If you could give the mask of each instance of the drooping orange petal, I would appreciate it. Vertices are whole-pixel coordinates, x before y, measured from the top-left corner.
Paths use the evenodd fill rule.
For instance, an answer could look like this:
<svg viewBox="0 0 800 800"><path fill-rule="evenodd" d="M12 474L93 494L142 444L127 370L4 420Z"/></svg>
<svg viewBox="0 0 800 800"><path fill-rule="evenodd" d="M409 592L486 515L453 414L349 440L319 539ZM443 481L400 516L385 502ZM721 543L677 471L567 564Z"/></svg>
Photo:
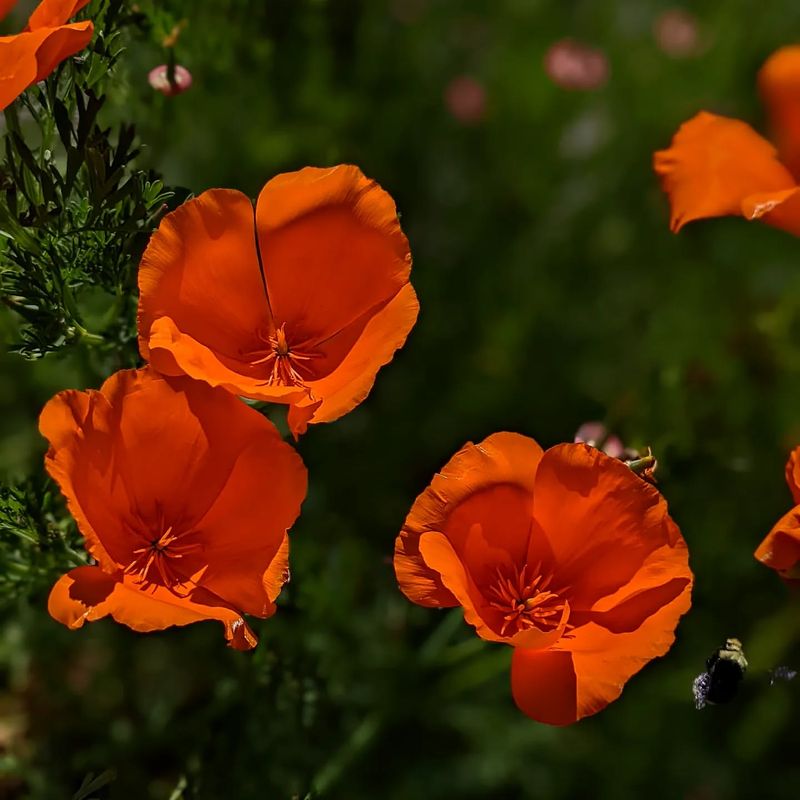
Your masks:
<svg viewBox="0 0 800 800"><path fill-rule="evenodd" d="M550 649L544 652L515 648L512 664L512 690L516 703L524 713L539 721L555 725L565 725L596 713L618 698L628 680L651 660L666 653L674 640L674 631L680 616L688 610L691 602L691 586L690 582L659 607L635 629L616 633L596 623L589 623L573 630Z"/></svg>
<svg viewBox="0 0 800 800"><path fill-rule="evenodd" d="M796 506L779 520L755 551L755 558L765 565L775 570L784 578L788 580L800 580L800 506Z"/></svg>
<svg viewBox="0 0 800 800"><path fill-rule="evenodd" d="M272 310L277 325L286 324L298 341L319 342L328 340L374 308L382 307L396 295L408 281L411 263L408 242L400 227L395 204L389 195L355 166L341 165L327 169L309 167L275 177L264 186L257 201L256 216L260 248Z"/></svg>
<svg viewBox="0 0 800 800"><path fill-rule="evenodd" d="M790 455L785 468L785 474L786 480L793 497L795 504L800 504L800 447L796 447Z"/></svg>
<svg viewBox="0 0 800 800"><path fill-rule="evenodd" d="M49 34L39 46L36 51L37 69L35 82L41 81L48 77L57 65L69 57L83 50L90 42L95 28L91 20L62 26L50 30Z"/></svg>
<svg viewBox="0 0 800 800"><path fill-rule="evenodd" d="M800 177L800 45L791 45L780 49L770 56L759 71L758 80L759 91L769 114L774 137L777 142L782 161L796 177Z"/></svg>
<svg viewBox="0 0 800 800"><path fill-rule="evenodd" d="M217 620L223 623L226 639L231 647L240 650L253 649L258 640L237 611L224 605L210 593L195 589L189 597L181 597L162 587L152 586L145 591L129 580L119 580L95 565L75 568L59 579L51 591L48 602L48 611L54 619L72 629L80 628L86 621L94 621L109 615L118 622L140 632L149 632L206 620Z"/></svg>
<svg viewBox="0 0 800 800"><path fill-rule="evenodd" d="M455 519L451 530L449 521L461 504L473 496L477 496L475 511L487 519L470 521L485 523L486 529L482 535L492 547L514 553L515 558L526 550L528 525L524 525L523 515L529 507L536 471L543 451L534 440L514 433L496 433L478 444L467 443L433 479L430 486L417 498L397 539L394 563L400 589L414 602L429 606L454 606L451 593L443 590L439 576L428 567L419 552L419 537L427 531L441 532L453 537L452 543L456 552L463 555L469 532L468 520ZM498 490L499 505L495 516L491 502L491 493ZM512 509L503 507L513 497ZM484 500L480 500L481 493L486 493ZM525 529L520 537L521 526ZM483 549L476 551L481 556Z"/></svg>
<svg viewBox="0 0 800 800"><path fill-rule="evenodd" d="M171 319L177 331L201 345L223 367L228 363L234 371L242 370L266 348L271 321L256 249L253 205L246 196L235 190L212 189L185 203L164 218L150 240L141 261L138 278L140 294L138 321L140 352L145 359L149 358L153 326L162 318ZM179 367L186 368L176 354Z"/></svg>
<svg viewBox="0 0 800 800"><path fill-rule="evenodd" d="M634 474L625 464L588 445L577 443L557 446L546 451L535 474L533 513L536 522L550 543L555 561L555 585L568 587L573 609L589 608L597 600L615 591L632 579L640 569L650 553L668 543L674 532L668 523L666 502L654 487Z"/></svg>
<svg viewBox="0 0 800 800"><path fill-rule="evenodd" d="M91 1L89 0L42 0L31 15L28 21L27 30L34 31L43 28L55 28L63 25Z"/></svg>
<svg viewBox="0 0 800 800"><path fill-rule="evenodd" d="M697 219L730 215L741 215L751 219L760 218L770 224L800 235L800 218L791 213L779 213L778 206L792 197L796 184L790 172L778 161L776 149L749 126L741 121L705 112L701 112L680 127L669 149L654 154L654 168L670 201L672 230L677 232L687 223Z"/></svg>

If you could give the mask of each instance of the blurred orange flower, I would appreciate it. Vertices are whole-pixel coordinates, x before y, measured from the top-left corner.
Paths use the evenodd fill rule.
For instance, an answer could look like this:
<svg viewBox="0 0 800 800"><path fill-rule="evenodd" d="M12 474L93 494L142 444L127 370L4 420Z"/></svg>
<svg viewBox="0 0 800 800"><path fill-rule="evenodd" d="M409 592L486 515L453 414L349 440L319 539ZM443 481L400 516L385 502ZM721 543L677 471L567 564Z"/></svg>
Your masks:
<svg viewBox="0 0 800 800"><path fill-rule="evenodd" d="M308 423L332 421L351 410L367 396L380 369L404 342L418 315L418 303L409 279L412 258L391 197L356 167L342 165L328 169L308 168L274 177L262 189L256 206L241 192L219 189L207 191L166 216L150 240L140 266L139 338L141 354L160 372L170 375L184 374L253 399L289 404L289 425L295 435L305 432Z"/></svg>
<svg viewBox="0 0 800 800"><path fill-rule="evenodd" d="M653 658L664 654L673 643L676 624L690 606L693 577L689 568L687 547L660 494L621 462L585 444L565 444L543 451L534 440L514 433L496 433L477 445L469 443L456 454L416 501L396 542L394 563L399 585L409 600L428 607L463 607L464 617L484 639L514 646L511 677L513 696L521 711L541 722L562 726L599 711L619 696L627 680Z"/></svg>
<svg viewBox="0 0 800 800"><path fill-rule="evenodd" d="M800 447L796 447L791 453L785 468L785 475L795 506L779 520L755 551L755 558L778 573L781 577L788 581L800 581Z"/></svg>
<svg viewBox="0 0 800 800"><path fill-rule="evenodd" d="M14 35L0 37L0 109L4 109L31 85L45 79L59 63L87 46L93 34L93 23L88 21L66 24L70 19L87 4L90 0L43 0L31 14L24 32ZM0 19L6 16L15 3L3 1L0 5Z"/></svg>
<svg viewBox="0 0 800 800"><path fill-rule="evenodd" d="M702 111L681 126L668 149L654 153L654 166L671 206L671 229L676 233L687 223L697 219L739 214L750 220L758 219L796 235L800 235L800 187L797 182L800 177L800 46L789 46L776 51L761 68L758 78L759 90L768 110L777 148L744 122Z"/></svg>
<svg viewBox="0 0 800 800"><path fill-rule="evenodd" d="M51 445L45 459L47 470L60 486L96 566L81 566L64 575L51 590L48 607L52 617L73 629L108 615L138 632L147 632L209 619L222 621L229 644L239 650L254 648L258 640L242 618L242 612L266 619L275 612L274 602L288 576L288 530L296 519L306 492L306 471L301 460L268 420L230 394L184 378L167 380L146 369L115 373L99 391L64 391L50 400L41 414L40 429Z"/></svg>

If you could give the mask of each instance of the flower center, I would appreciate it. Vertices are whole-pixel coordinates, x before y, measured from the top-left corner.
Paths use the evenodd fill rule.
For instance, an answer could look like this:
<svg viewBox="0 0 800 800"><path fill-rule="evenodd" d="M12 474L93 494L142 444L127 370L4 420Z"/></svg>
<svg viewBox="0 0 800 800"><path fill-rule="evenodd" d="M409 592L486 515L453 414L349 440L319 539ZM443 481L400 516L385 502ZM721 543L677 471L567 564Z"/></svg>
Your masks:
<svg viewBox="0 0 800 800"><path fill-rule="evenodd" d="M532 569L526 564L521 571L514 567L509 571L498 567L496 580L486 593L491 606L503 614L503 622L499 634L503 636L534 628L544 632L551 632L560 626L567 603L556 593L548 589L552 581L552 576L545 577L541 573L541 563Z"/></svg>
<svg viewBox="0 0 800 800"><path fill-rule="evenodd" d="M266 354L261 355L265 350L259 351L255 354L262 356L250 362L254 365L266 365L269 370L267 385L290 386L305 387L305 382L312 376L307 362L315 358L319 357L320 353L299 350L289 344L285 330L285 324L283 324L267 337L259 334L260 338L267 344Z"/></svg>
<svg viewBox="0 0 800 800"><path fill-rule="evenodd" d="M176 569L180 566L177 562L187 554L201 547L200 543L185 540L189 532L176 533L171 525L158 536L150 538L145 535L146 544L134 549L132 553L134 558L124 571L125 574L132 575L139 583L154 584L162 584L168 588L172 588L184 582L186 578Z"/></svg>

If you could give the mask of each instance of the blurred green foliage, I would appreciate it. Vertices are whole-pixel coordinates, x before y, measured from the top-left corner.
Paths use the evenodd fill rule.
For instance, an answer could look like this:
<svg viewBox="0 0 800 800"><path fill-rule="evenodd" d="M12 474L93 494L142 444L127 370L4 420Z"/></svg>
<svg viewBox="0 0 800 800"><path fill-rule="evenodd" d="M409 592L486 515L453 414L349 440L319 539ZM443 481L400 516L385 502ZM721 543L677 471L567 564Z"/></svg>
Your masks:
<svg viewBox="0 0 800 800"><path fill-rule="evenodd" d="M105 620L71 633L47 617L47 581L31 580L22 590L4 575L0 675L0 797L66 798L83 789L107 798L323 798L408 800L538 798L795 798L800 784L797 741L800 683L770 686L765 671L778 664L800 665L800 608L776 576L753 560L752 550L791 501L782 479L785 454L800 441L800 243L787 234L735 218L696 223L675 237L649 161L682 121L702 107L764 125L754 75L767 54L800 36L800 6L791 0L698 0L690 4L700 29L701 52L680 60L659 50L652 28L669 3L650 0L274 0L139 0L140 23L126 33L125 51L108 86L103 125L135 122L143 152L136 167L160 171L168 186L239 188L254 196L269 176L308 164L357 163L396 198L415 258L412 279L423 306L417 327L364 404L336 424L313 427L298 446L310 470L310 493L293 534L292 577L273 620L254 623L262 642L252 655L228 651L211 623L143 637ZM508 684L509 651L478 641L458 616L411 606L397 590L391 565L392 542L412 501L457 447L497 430L520 430L547 446L569 439L587 419L603 419L632 446L651 445L658 456L660 485L690 546L697 581L693 604L671 652L630 681L622 697L599 715L562 730L533 723L514 709ZM8 478L39 474L43 444L36 432L37 411L55 390L100 384L109 365L82 342L33 363L5 353L0 384L0 471ZM694 710L689 687L712 649L734 634L742 639L752 667L739 698L729 706ZM547 47L567 35L601 48L610 59L610 80L594 92L566 92L549 81L542 66ZM177 27L174 57L193 72L194 86L184 95L164 98L147 85L147 71L169 59L162 40ZM487 100L485 118L466 125L451 115L444 98L450 81L465 74L483 84ZM47 521L37 520L43 539L35 565L46 564ZM0 324L11 342L19 321L5 315ZM89 784L108 769L106 786Z"/></svg>

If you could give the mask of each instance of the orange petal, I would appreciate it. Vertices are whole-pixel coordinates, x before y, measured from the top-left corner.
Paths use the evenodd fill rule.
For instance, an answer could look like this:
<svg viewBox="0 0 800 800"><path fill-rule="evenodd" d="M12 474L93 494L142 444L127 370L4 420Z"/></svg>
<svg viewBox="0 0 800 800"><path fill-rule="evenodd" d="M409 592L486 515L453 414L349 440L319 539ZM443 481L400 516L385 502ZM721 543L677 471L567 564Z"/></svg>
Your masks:
<svg viewBox="0 0 800 800"><path fill-rule="evenodd" d="M27 29L33 31L42 28L55 28L63 25L89 3L90 0L42 0L29 18Z"/></svg>
<svg viewBox="0 0 800 800"><path fill-rule="evenodd" d="M116 559L106 551L109 541L101 541L102 533L120 531L132 502L125 484L112 473L114 434L108 426L108 401L98 392L65 391L58 394L46 404L40 415L39 431L51 443L45 459L46 469L59 486L84 538L87 551L110 573L123 567L127 551L126 547L120 548L119 537L112 536L110 542L112 553L116 552Z"/></svg>
<svg viewBox="0 0 800 800"><path fill-rule="evenodd" d="M652 551L645 559L640 568L630 580L614 592L597 600L584 616L585 621L593 621L615 632L624 632L636 629L659 608L669 603L693 583L693 575L688 564L688 547L671 519L670 524L678 538ZM576 624L581 615L580 610L570 618Z"/></svg>
<svg viewBox="0 0 800 800"><path fill-rule="evenodd" d="M12 36L0 37L0 110L4 109L9 105L27 88L36 81L38 67L35 53L49 34L49 30L32 33L24 33Z"/></svg>
<svg viewBox="0 0 800 800"><path fill-rule="evenodd" d="M460 557L469 557L467 541L470 536L471 523L478 522L487 527L480 532L486 544L480 547L475 536L472 542L478 562L488 546L506 552L513 560L526 551L531 517L525 522L525 515L530 508L530 499L537 467L543 451L534 440L514 433L496 433L477 445L468 442L434 478L430 485L416 500L397 539L395 554L395 569L401 590L414 602L430 606L454 606L451 593L444 590L439 576L428 567L419 552L419 538L425 531L445 532ZM451 521L459 506L475 496L473 511L482 518L471 519L462 512ZM470 564L478 573L481 563Z"/></svg>
<svg viewBox="0 0 800 800"><path fill-rule="evenodd" d="M800 447L796 447L790 455L785 468L785 474L786 480L792 494L795 504L800 504Z"/></svg>
<svg viewBox="0 0 800 800"><path fill-rule="evenodd" d="M537 721L553 725L567 725L579 718L577 706L577 679L570 652L551 650L533 650L516 648L513 654L511 676L512 693L517 706L527 715Z"/></svg>
<svg viewBox="0 0 800 800"><path fill-rule="evenodd" d="M374 308L380 308L393 298L408 281L411 263L408 243L400 227L394 201L376 182L367 179L356 166L342 165L328 169L308 168L275 177L265 185L258 199L256 213L259 241L271 306L277 326L285 323L298 342L325 342Z"/></svg>
<svg viewBox="0 0 800 800"><path fill-rule="evenodd" d="M619 697L627 681L652 659L666 653L674 641L674 631L680 616L688 610L691 602L691 585L687 584L634 630L617 633L593 622L573 630L548 651L533 651L522 648L515 649L512 664L512 689L515 700L522 711L533 718L554 725L566 725L598 712Z"/></svg>
<svg viewBox="0 0 800 800"><path fill-rule="evenodd" d="M789 189L779 191L759 193L744 198L742 202L742 215L749 220L759 219L770 225L800 237L800 187L794 187Z"/></svg>
<svg viewBox="0 0 800 800"><path fill-rule="evenodd" d="M186 202L164 218L150 240L141 261L139 272L140 299L138 324L140 349L143 357L148 359L154 325L162 318L169 318L179 333L202 345L218 359L227 359L233 370L258 357L249 355L267 347L266 338L271 326L269 308L260 272L255 240L254 211L249 198L237 191L214 189Z"/></svg>
<svg viewBox="0 0 800 800"><path fill-rule="evenodd" d="M746 124L738 120L701 112L680 127L669 149L655 153L653 165L671 205L671 229L676 232L685 224L697 219L730 215L743 215L753 219L763 215L765 221L785 228L787 221L765 206L774 200L776 206L787 199L781 192L794 189L795 181L790 173L778 160L775 148Z"/></svg>
<svg viewBox="0 0 800 800"><path fill-rule="evenodd" d="M240 650L252 649L257 643L256 637L238 613L224 605L210 593L197 590L188 597L181 597L162 587L151 587L145 592L130 581L121 581L93 566L75 568L59 579L51 591L48 602L48 611L54 619L72 629L80 628L87 621L94 621L109 615L118 622L140 632L149 632L206 620L217 620L223 623L226 639L231 647Z"/></svg>
<svg viewBox="0 0 800 800"><path fill-rule="evenodd" d="M276 600L280 593L284 584L290 580L289 557L289 539L288 535L284 535L283 541L264 576L264 585L268 599L272 604Z"/></svg>
<svg viewBox="0 0 800 800"><path fill-rule="evenodd" d="M84 21L51 29L48 35L36 50L37 70L35 81L40 82L49 76L56 66L69 57L83 50L89 43L93 35L94 27L92 21Z"/></svg>
<svg viewBox="0 0 800 800"><path fill-rule="evenodd" d="M442 583L451 592L463 609L466 622L475 627L477 634L487 640L531 648L544 648L556 643L563 634L570 610L565 608L559 626L552 631L544 632L534 628L521 631L511 636L504 636L499 632L502 628L502 613L494 610L483 596L448 540L442 533L428 532L420 537L419 546L420 552L426 564L440 575Z"/></svg>
<svg viewBox="0 0 800 800"><path fill-rule="evenodd" d="M761 96L769 113L772 129L783 161L795 176L800 176L800 46L793 45L781 48L768 58L758 74L758 84Z"/></svg>
<svg viewBox="0 0 800 800"><path fill-rule="evenodd" d="M797 506L782 517L776 524L755 551L755 558L765 565L775 570L784 578L790 580L800 579L800 512L800 506Z"/></svg>
<svg viewBox="0 0 800 800"><path fill-rule="evenodd" d="M666 502L654 487L638 477L624 464L587 445L578 443L561 445L546 451L535 474L533 514L539 528L549 541L555 562L555 586L567 586L573 609L589 609L596 600L614 592L633 578L653 551L669 543L675 531L668 523Z"/></svg>
<svg viewBox="0 0 800 800"><path fill-rule="evenodd" d="M380 368L391 361L396 350L402 347L418 316L419 304L414 290L410 284L405 284L393 299L369 319L357 338L334 370L324 378L308 383L313 396L299 402L297 412L297 422L290 424L293 432L302 433L308 421L316 422L329 422L337 419L351 410L364 400L371 390ZM316 406L305 421L301 409Z"/></svg>
<svg viewBox="0 0 800 800"><path fill-rule="evenodd" d="M287 532L297 519L307 488L307 473L302 461L292 447L283 441L276 428L258 413L232 398L248 416L259 418L259 425L250 425L249 430L229 431L229 444L239 450L224 487L205 516L195 527L202 549L202 554L208 565L202 576L201 585L236 608L256 616L265 617L274 613L273 601L288 576L288 545Z"/></svg>
<svg viewBox="0 0 800 800"><path fill-rule="evenodd" d="M148 342L149 358L154 369L166 375L185 375L215 387L219 386L234 394L268 402L283 403L306 400L309 391L304 387L268 385L263 374L244 361L225 357L180 330L170 317L164 316L155 320L152 325Z"/></svg>

